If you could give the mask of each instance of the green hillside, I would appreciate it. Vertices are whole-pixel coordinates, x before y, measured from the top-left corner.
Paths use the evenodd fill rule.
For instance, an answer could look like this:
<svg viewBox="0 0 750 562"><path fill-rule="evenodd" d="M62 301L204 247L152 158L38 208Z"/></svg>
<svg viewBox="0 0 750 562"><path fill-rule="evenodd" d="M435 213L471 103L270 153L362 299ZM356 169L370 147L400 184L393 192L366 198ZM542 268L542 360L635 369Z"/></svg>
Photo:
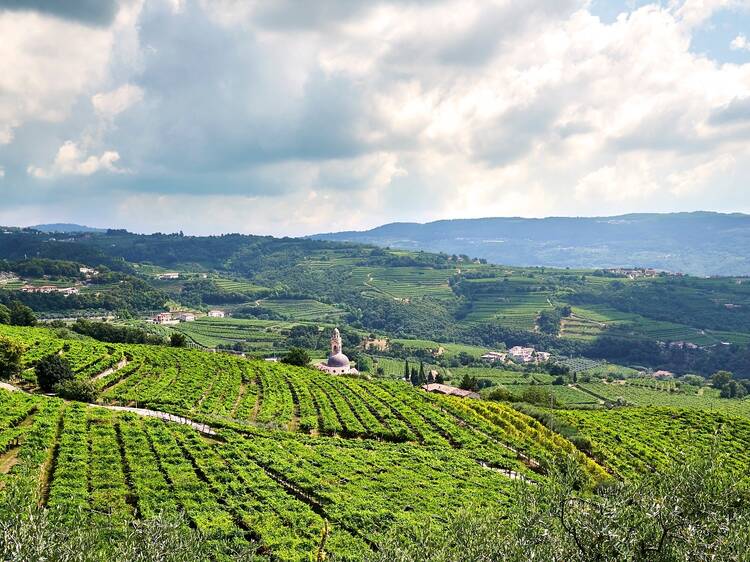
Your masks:
<svg viewBox="0 0 750 562"><path fill-rule="evenodd" d="M728 410L717 413L718 399L671 409L627 407L610 410L553 410L556 419L577 430L593 444L584 449L507 403L428 394L400 381L331 376L312 369L252 360L225 354L149 345L106 344L58 330L0 326L0 335L25 345L20 374L11 381L30 391L35 390L33 366L44 357L55 355L67 361L78 380L91 380L100 391L99 407L30 393L0 390L0 483L73 521L83 518L122 534L134 520L185 515L184 524L197 530L224 555L246 547L277 560L307 560L323 551L346 560L361 560L379 540L383 532L431 520L436 529L452 523L451 514L464 509L511 509L516 487L542 484L566 457L578 467L588 488L616 477L632 478L667 467L673 459L714 446L730 459L728 471L747 466L750 435L747 419L732 417ZM147 408L150 414L192 424L172 423L110 406ZM502 384L523 386L529 379L499 372ZM549 379L539 374L533 384L552 387ZM560 400L563 409L583 402ZM639 389L656 395L659 389ZM585 392L561 387L572 394Z"/></svg>

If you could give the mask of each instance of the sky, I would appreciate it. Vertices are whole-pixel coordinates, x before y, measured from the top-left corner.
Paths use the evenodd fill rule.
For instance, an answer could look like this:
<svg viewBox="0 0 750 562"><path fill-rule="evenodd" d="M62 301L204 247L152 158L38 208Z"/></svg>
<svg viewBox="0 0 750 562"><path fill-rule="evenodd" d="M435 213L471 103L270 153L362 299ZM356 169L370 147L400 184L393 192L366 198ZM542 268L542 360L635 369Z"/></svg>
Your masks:
<svg viewBox="0 0 750 562"><path fill-rule="evenodd" d="M142 232L241 233L295 235L368 228L390 222L497 216L584 216L701 210L750 213L750 0L670 0L657 3L628 0L258 0L0 0L0 225L70 222Z"/></svg>

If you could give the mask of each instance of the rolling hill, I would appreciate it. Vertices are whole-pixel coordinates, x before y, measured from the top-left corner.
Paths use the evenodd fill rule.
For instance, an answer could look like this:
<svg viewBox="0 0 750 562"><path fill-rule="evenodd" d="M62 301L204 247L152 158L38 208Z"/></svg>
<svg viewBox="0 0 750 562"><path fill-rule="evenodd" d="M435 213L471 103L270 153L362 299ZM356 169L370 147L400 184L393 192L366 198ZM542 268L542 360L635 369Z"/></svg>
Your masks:
<svg viewBox="0 0 750 562"><path fill-rule="evenodd" d="M555 217L539 219L511 218L494 218L447 220L425 223L392 223L369 230L314 235L314 239L357 242L395 248L462 254L486 259L492 263L537 266L583 268L624 267L640 266L699 275L750 275L750 215L696 212L665 214L635 214L607 217Z"/></svg>

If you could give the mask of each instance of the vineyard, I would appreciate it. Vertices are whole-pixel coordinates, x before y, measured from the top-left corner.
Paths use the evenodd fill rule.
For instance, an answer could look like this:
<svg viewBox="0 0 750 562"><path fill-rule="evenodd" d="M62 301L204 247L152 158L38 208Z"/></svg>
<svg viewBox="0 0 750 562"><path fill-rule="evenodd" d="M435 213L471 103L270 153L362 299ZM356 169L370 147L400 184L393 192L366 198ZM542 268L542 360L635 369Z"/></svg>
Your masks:
<svg viewBox="0 0 750 562"><path fill-rule="evenodd" d="M692 409L660 408L630 408L614 410L572 410L556 412L556 416L576 427L594 443L594 456L622 476L630 477L661 469L684 458L685 451L697 449L707 450L719 447L728 465L745 472L750 464L750 420L729 415Z"/></svg>
<svg viewBox="0 0 750 562"><path fill-rule="evenodd" d="M750 420L698 409L630 408L611 410L555 410L555 415L593 442L588 455L570 441L508 404L482 400L467 400L422 392L399 380L332 376L310 369L202 351L161 346L106 344L41 328L1 327L0 333L25 343L22 383L31 389L34 363L49 353L61 353L70 363L79 379L91 379L101 392L98 405L89 405L33 394L0 390L0 487L26 490L30 501L59 510L73 522L82 516L121 528L134 519L183 513L187 524L227 551L252 545L274 560L310 560L324 552L344 560L359 560L387 529L416 525L431 517L437 533L455 512L469 505L491 507L502 514L516 486L543 482L562 459L569 458L578 466L585 486L591 488L615 475L629 477L666 466L683 451L711 445L714 432L720 429L722 450L737 467L748 462ZM711 396L683 395L666 386L635 379L632 386L593 383L576 387L550 385L550 375L467 368L455 371L491 378L518 391L531 386L553 389L560 404L594 406L601 392L644 392L676 399L720 400ZM181 416L207 426L183 425L110 408L140 407Z"/></svg>

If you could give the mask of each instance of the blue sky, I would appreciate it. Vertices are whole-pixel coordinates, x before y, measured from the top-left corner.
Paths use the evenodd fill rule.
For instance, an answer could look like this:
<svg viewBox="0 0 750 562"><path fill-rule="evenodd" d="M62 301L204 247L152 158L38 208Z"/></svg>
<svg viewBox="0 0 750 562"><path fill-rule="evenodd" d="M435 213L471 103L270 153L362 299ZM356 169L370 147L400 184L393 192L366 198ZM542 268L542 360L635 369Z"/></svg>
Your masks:
<svg viewBox="0 0 750 562"><path fill-rule="evenodd" d="M66 221L144 231L238 232L298 235L326 231L366 228L393 221L489 216L604 215L643 211L715 210L750 213L750 4L750 0L671 0L663 2L592 0L388 0L366 1L342 0L72 0L65 2L0 0L0 225Z"/></svg>

